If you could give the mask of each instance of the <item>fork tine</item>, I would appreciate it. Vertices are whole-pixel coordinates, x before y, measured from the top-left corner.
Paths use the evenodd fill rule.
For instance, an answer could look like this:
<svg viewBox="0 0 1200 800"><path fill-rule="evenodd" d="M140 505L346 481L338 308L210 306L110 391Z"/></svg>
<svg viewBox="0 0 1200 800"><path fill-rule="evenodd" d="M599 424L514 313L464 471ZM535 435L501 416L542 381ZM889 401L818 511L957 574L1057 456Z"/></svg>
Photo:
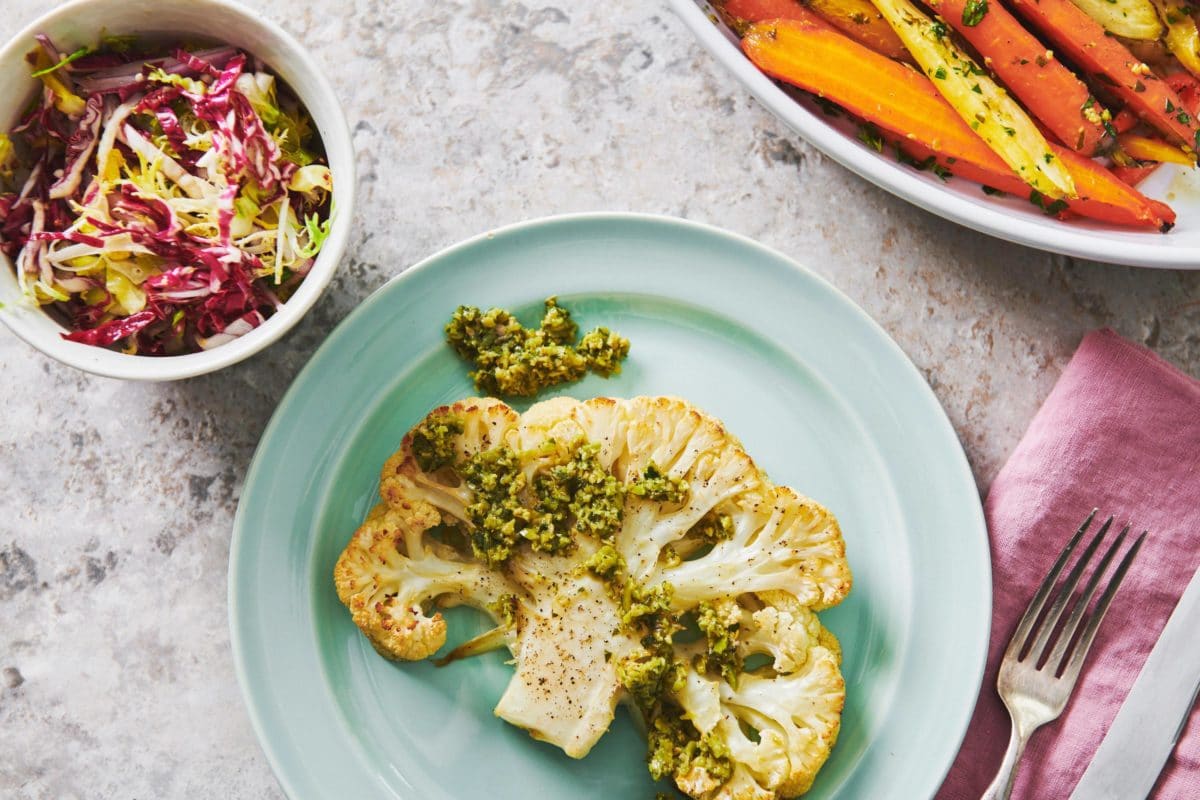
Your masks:
<svg viewBox="0 0 1200 800"><path fill-rule="evenodd" d="M1046 667L1057 674L1065 663L1067 650L1073 641L1080 622L1092 599L1104 574L1128 535L1131 526L1127 524L1108 548L1099 564L1092 573L1082 593L1075 603L1059 634L1052 650L1045 662Z"/></svg>
<svg viewBox="0 0 1200 800"><path fill-rule="evenodd" d="M1090 526L1098 510L1094 508L1063 549L1054 565L1036 592L1014 633L1006 650L1005 657L1016 659L1026 640L1034 623L1041 611L1049 593L1056 582L1070 556L1081 539Z"/></svg>
<svg viewBox="0 0 1200 800"><path fill-rule="evenodd" d="M1070 655L1070 659L1063 671L1063 680L1069 680L1073 684L1078 677L1082 664L1090 649L1099 626L1103 619L1113 598L1120 586L1128 570L1141 547L1148 531L1143 531L1126 553L1107 585L1086 625L1074 650Z"/></svg>
<svg viewBox="0 0 1200 800"><path fill-rule="evenodd" d="M1083 572L1093 557L1101 541L1107 533L1113 520L1111 515L1093 537L1073 567L1063 584L1059 589L1050 608L1038 629L1034 641L1030 644L1027 656L1035 665L1041 661L1042 655L1067 603L1079 582Z"/></svg>

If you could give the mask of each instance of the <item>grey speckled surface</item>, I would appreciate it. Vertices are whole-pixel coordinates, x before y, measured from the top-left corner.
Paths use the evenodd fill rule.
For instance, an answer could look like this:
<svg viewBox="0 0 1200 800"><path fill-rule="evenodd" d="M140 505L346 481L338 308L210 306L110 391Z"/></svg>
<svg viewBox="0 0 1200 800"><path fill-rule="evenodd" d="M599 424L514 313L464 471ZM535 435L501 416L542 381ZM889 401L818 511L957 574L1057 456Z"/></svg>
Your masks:
<svg viewBox="0 0 1200 800"><path fill-rule="evenodd" d="M663 4L621 0L576 8L477 0L403 3L268 0L261 7L312 48L331 76L354 128L361 175L358 219L345 266L313 313L283 341L239 368L173 385L135 385L91 377L49 361L5 331L0 332L0 371L5 377L0 438L5 491L0 492L0 797L13 798L277 797L281 795L254 738L234 679L226 623L226 562L233 514L256 440L289 382L333 325L386 279L435 250L492 227L557 212L614 209L674 214L731 228L790 254L831 280L879 321L927 376L961 436L980 484L985 489L1085 331L1106 325L1149 345L1192 374L1200 374L1200 273L1151 272L1072 261L991 240L918 211L855 177L788 133L713 62ZM7 31L21 27L45 5L37 0L4 0Z"/></svg>

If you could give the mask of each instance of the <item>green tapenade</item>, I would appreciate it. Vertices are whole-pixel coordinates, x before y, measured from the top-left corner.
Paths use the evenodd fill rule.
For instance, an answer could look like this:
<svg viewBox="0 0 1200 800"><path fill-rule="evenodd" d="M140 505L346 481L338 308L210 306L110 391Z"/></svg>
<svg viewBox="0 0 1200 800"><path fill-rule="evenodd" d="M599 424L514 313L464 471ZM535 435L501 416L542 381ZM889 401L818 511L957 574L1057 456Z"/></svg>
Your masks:
<svg viewBox="0 0 1200 800"><path fill-rule="evenodd" d="M511 630L516 627L518 618L518 599L514 594L506 593L487 605L488 610L495 614L504 630Z"/></svg>
<svg viewBox="0 0 1200 800"><path fill-rule="evenodd" d="M673 637L684 628L671 608L674 588L667 582L645 587L628 577L625 561L611 540L621 525L626 494L660 502L680 503L689 490L684 480L667 476L652 462L628 485L617 479L600 461L600 445L579 439L562 449L551 440L535 451L520 453L505 446L479 452L454 467L474 496L465 513L472 524L468 536L475 556L494 568L502 568L522 540L536 550L559 553L574 547L574 531L594 536L602 544L581 566L606 582L621 607L621 626L638 637L642 646L616 663L618 677L649 720L661 715L664 697L682 688L687 668L675 655ZM444 415L432 417L413 431L413 452L423 469L436 469L454 460L453 437L464 425L456 416ZM703 669L724 672L731 641L712 610L701 608L699 625L709 642ZM670 764L692 764L701 745L680 743L681 730L675 721L660 731L658 747L673 747ZM557 336L568 336L572 322L554 306L548 306L548 317ZM504 596L493 610L506 626L515 623L515 598ZM723 526L716 515L704 525L715 530L706 537L719 538ZM543 462L532 475L527 469L532 458Z"/></svg>
<svg viewBox="0 0 1200 800"><path fill-rule="evenodd" d="M474 493L474 502L467 506L466 513L472 524L470 535L472 549L476 557L493 567L503 564L510 556L521 531L531 523L534 513L521 502L520 495L527 482L516 454L506 446L475 454L457 469L463 480Z"/></svg>
<svg viewBox="0 0 1200 800"><path fill-rule="evenodd" d="M415 459L423 471L430 472L454 462L456 455L453 439L464 431L464 423L461 417L450 414L435 414L429 416L411 431L411 449Z"/></svg>
<svg viewBox="0 0 1200 800"><path fill-rule="evenodd" d="M626 488L599 462L600 445L595 443L586 443L581 439L572 445L569 459L537 475L534 481L538 509L552 516L557 524L565 526L568 515L573 516L575 529L603 539L610 538L621 525Z"/></svg>
<svg viewBox="0 0 1200 800"><path fill-rule="evenodd" d="M705 652L695 657L694 666L699 673L719 673L732 687L737 688L738 678L742 672L743 662L737 648L738 632L740 625L740 614L736 604L730 604L728 610L723 604L710 602L701 602L698 607L697 626L705 636L706 646Z"/></svg>
<svg viewBox="0 0 1200 800"><path fill-rule="evenodd" d="M702 769L719 785L729 780L732 775L733 765L729 748L714 734L702 736L677 707L667 704L659 704L648 724L648 764L651 775L657 780L667 777L678 779Z"/></svg>
<svg viewBox="0 0 1200 800"><path fill-rule="evenodd" d="M589 370L606 377L619 372L622 360L628 355L630 344L628 340L601 326L585 334L579 344L574 343L579 329L567 310L558 305L555 297L545 300L545 311L538 329L525 328L510 312L497 308L484 311L476 307L460 305L445 328L447 341L461 357L471 362L476 367L470 374L478 391L497 396L533 396L543 389L581 379Z"/></svg>
<svg viewBox="0 0 1200 800"><path fill-rule="evenodd" d="M681 502L686 496L688 489L686 481L663 474L656 464L652 462L644 470L642 477L630 484L629 491L633 495L660 502L675 503Z"/></svg>
<svg viewBox="0 0 1200 800"><path fill-rule="evenodd" d="M719 541L727 540L733 536L734 530L733 520L730 515L712 510L707 513L689 530L688 535L696 537L706 542L714 544Z"/></svg>
<svg viewBox="0 0 1200 800"><path fill-rule="evenodd" d="M669 651L664 653L657 648L642 647L622 659L616 664L617 677L641 709L651 709L663 695L683 688L686 676L683 664L673 658Z"/></svg>
<svg viewBox="0 0 1200 800"><path fill-rule="evenodd" d="M604 539L610 538L621 525L626 487L598 462L599 446L580 439L569 447L565 459L541 470L532 477L532 487L523 470L524 455L504 446L476 454L455 468L474 495L474 501L465 510L474 527L470 535L473 552L490 566L498 567L507 561L519 540L527 541L534 550L555 553L567 552L574 544L572 531L580 531ZM421 461L414 435L414 455ZM435 433L450 423L433 426ZM428 448L436 451L439 440ZM423 434L422 442L434 435ZM440 459L431 458L431 463L441 463Z"/></svg>
<svg viewBox="0 0 1200 800"><path fill-rule="evenodd" d="M583 563L583 567L602 579L608 581L624 571L626 566L623 558L612 544L605 544Z"/></svg>

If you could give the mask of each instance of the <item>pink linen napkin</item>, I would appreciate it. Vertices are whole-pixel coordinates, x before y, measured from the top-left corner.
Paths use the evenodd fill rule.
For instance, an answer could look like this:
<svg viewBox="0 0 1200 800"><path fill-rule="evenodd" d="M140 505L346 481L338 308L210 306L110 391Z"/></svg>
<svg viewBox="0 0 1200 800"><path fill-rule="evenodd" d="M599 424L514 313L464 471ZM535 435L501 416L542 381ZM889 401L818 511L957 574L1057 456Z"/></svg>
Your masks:
<svg viewBox="0 0 1200 800"><path fill-rule="evenodd" d="M1110 537L1127 521L1151 532L1104 620L1073 697L1061 718L1033 734L1012 796L1020 800L1065 800L1076 786L1200 560L1200 384L1147 350L1104 330L1088 334L992 486L985 505L993 565L993 627L983 686L963 747L937 796L938 800L976 800L995 776L1010 735L1010 721L995 688L1000 657L1031 596L1070 536L1093 507L1116 517ZM1196 709L1152 796L1158 800L1200 799L1200 708Z"/></svg>

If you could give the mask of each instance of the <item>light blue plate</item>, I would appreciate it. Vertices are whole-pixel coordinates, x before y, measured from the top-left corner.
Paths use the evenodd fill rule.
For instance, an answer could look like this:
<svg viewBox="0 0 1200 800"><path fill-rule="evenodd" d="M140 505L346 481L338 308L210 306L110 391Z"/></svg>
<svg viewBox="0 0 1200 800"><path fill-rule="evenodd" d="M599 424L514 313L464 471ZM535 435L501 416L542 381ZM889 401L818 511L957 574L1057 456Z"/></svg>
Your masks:
<svg viewBox="0 0 1200 800"><path fill-rule="evenodd" d="M585 329L605 324L631 339L633 349L621 375L608 381L593 376L562 391L572 396L666 394L681 396L722 419L773 478L825 503L841 520L856 586L847 601L821 616L843 643L847 699L840 740L808 798L926 798L936 790L960 743L979 687L990 622L990 565L977 490L956 436L930 389L899 348L859 308L812 273L745 238L675 219L605 214L553 218L502 229L444 251L401 275L370 297L336 329L295 381L268 426L247 477L235 525L230 564L230 619L236 668L255 728L281 783L293 800L333 798L651 800L655 790L643 765L644 745L624 710L591 756L576 762L491 715L511 672L499 653L438 669L427 663L396 665L378 656L354 627L335 594L331 576L336 557L375 499L379 468L410 426L436 405L473 394L466 368L442 342L442 326L458 304L506 306L534 322L545 296L556 293ZM451 615L452 644L484 629L472 611Z"/></svg>

